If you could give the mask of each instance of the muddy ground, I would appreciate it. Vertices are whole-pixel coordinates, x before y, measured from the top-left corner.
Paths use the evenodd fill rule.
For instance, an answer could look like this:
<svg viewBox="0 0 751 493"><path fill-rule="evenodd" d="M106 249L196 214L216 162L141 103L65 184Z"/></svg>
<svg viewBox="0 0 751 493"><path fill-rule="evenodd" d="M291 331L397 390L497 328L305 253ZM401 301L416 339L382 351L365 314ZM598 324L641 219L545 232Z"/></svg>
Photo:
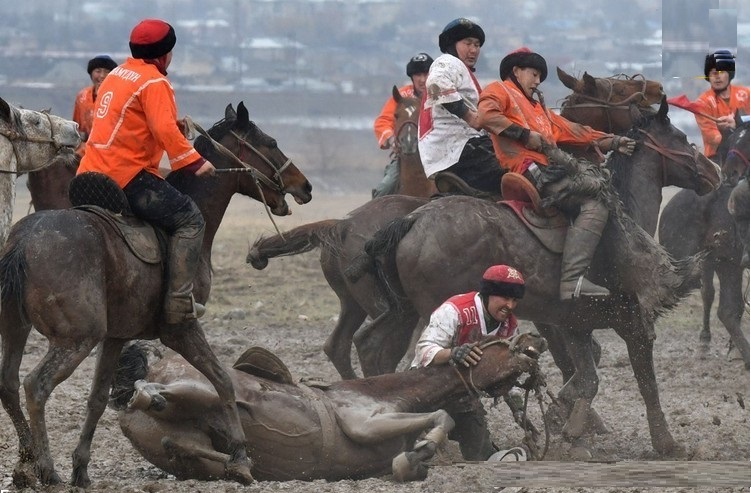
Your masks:
<svg viewBox="0 0 751 493"><path fill-rule="evenodd" d="M209 340L220 359L230 365L250 345L261 345L273 351L287 363L296 378L313 377L335 380L338 376L321 349L338 314L338 301L321 274L316 252L272 261L265 271L256 271L244 262L248 246L259 234L273 233L273 227L260 205L245 198L234 199L213 247L214 286L203 325ZM697 344L701 315L701 302L697 291L672 312L658 321L654 358L662 405L674 437L687 447L689 461L749 461L749 375L740 362L726 360L727 333L713 312L712 319L713 338L710 353L702 356ZM459 464L434 465L425 481L400 486L387 477L356 481L323 482L262 482L246 487L227 482L176 481L142 459L120 432L115 412L108 409L100 422L93 443L90 473L93 484L89 491L104 492L292 491L301 493L398 492L432 492L499 491L502 486L491 468L470 467ZM601 389L593 405L612 432L584 440L595 461L658 461L651 446L644 408L627 356L625 345L611 330L596 332L604 350L599 372ZM50 440L57 471L67 480L70 474L70 458L82 422L94 358L89 356L72 377L58 387L46 407ZM342 216L369 199L365 194L326 196L318 194L308 206L293 205L293 216L275 219L282 230L318 219ZM16 435L6 413L0 411L0 489L16 492L10 478L17 456ZM523 435L512 423L507 409L503 406L488 410L492 436L501 447L518 445ZM614 486L609 488L562 488L554 482L546 488L529 487L521 491L632 492L658 491L658 488ZM33 332L23 363L22 377L45 352L46 341ZM570 445L554 435L546 460L571 461ZM688 483L661 491L748 491L748 487L726 487ZM562 384L548 352L541 359L551 389L555 394ZM15 218L26 213L28 194L20 185ZM70 491L70 487L62 487L26 491ZM749 323L747 313L743 320L747 336ZM531 416L540 424L539 413Z"/></svg>

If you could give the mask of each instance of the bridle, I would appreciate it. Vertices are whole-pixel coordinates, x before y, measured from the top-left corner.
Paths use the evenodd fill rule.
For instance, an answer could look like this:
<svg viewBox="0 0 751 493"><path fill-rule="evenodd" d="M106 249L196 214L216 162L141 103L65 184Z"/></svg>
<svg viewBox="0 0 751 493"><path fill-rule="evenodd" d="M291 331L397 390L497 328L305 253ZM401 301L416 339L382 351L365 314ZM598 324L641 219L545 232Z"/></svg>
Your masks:
<svg viewBox="0 0 751 493"><path fill-rule="evenodd" d="M18 168L25 168L20 166L21 160L18 145L20 143L43 144L51 144L57 152L64 148L70 148L70 146L63 145L56 139L55 130L50 114L46 111L40 111L39 113L45 116L49 122L50 133L50 137L30 137L25 133L17 130L16 126L0 129L0 136L4 137L10 142L17 165L17 170L0 170L1 174L18 174ZM44 163L40 166L35 168L31 168L30 157L26 156L30 168L24 170L23 173L40 171L51 165L52 160Z"/></svg>
<svg viewBox="0 0 751 493"><path fill-rule="evenodd" d="M412 119L406 119L396 130L395 137L395 149L397 156L415 154L418 152L417 141L418 125L416 121ZM414 148L406 149L402 147L401 141L400 137L404 131L408 131L414 128L415 141Z"/></svg>
<svg viewBox="0 0 751 493"><path fill-rule="evenodd" d="M689 169L695 181L700 175L696 167L692 168L685 164L683 158L687 158L695 163L698 158L699 152L697 148L692 145L693 153L675 150L667 148L659 143L651 133L643 129L636 129L645 136L646 140L642 140L642 144L660 154L662 158L661 163L661 169L663 184L667 183L667 178L668 174L667 167L668 165L667 160L672 161L685 168Z"/></svg>

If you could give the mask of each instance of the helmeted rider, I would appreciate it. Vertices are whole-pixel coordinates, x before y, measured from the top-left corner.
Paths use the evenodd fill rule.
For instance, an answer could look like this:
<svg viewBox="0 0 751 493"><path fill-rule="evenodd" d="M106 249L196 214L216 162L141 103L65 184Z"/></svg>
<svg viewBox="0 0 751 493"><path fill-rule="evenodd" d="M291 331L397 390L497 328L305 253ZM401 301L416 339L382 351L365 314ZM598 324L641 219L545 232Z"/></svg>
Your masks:
<svg viewBox="0 0 751 493"><path fill-rule="evenodd" d="M478 290L452 296L433 312L417 343L411 368L448 364L459 365L467 367L476 365L482 357L482 350L475 344L487 335L497 335L507 339L518 334L518 324L513 312L525 291L525 284L522 274L514 268L506 265L494 265L485 270ZM492 442L487 426L486 413L481 402L476 396L469 394L445 408L457 424L448 437L459 442L463 457L467 460L486 460L499 450Z"/></svg>
<svg viewBox="0 0 751 493"><path fill-rule="evenodd" d="M121 187L134 214L166 231L169 236L167 273L168 277L163 317L167 325L188 322L202 315L205 309L192 298L193 281L199 263L205 224L201 212L190 197L180 192L162 178L158 166L165 150L172 170L187 170L198 175L214 174L215 168L211 163L200 156L178 127L174 90L166 77L176 39L175 31L171 25L159 19L147 19L138 23L132 30L129 43L132 56L111 72L101 85L93 126L78 173L95 172L106 174Z"/></svg>
<svg viewBox="0 0 751 493"><path fill-rule="evenodd" d="M735 129L736 123L734 118L736 110L740 110L743 115L749 115L750 97L749 88L730 84L735 75L735 56L728 50L721 49L705 56L704 75L710 85L710 89L701 94L696 101L695 107L698 111L716 119L715 121L695 113L696 122L701 131L704 147L704 155L713 159L724 136L728 135Z"/></svg>
<svg viewBox="0 0 751 493"><path fill-rule="evenodd" d="M374 132L380 148L391 150L391 159L384 172L384 176L380 184L374 189L372 194L373 198L395 193L398 185L399 165L397 157L394 151L395 137L395 113L398 103L391 95L385 103L374 123ZM406 74L411 80L411 84L405 85L398 89L402 97L415 97L420 100L424 96L427 76L433 59L429 54L421 52L410 58L406 66Z"/></svg>
<svg viewBox="0 0 751 493"><path fill-rule="evenodd" d="M439 36L439 47L442 53L432 64L426 81L427 93L419 118L419 150L426 176L433 180L437 173L446 171L457 176L474 189L496 195L500 195L500 179L503 172L493 152L492 145L486 131L479 126L477 106L482 89L474 74L481 48L485 41L485 33L479 25L466 18L458 18L448 23Z"/></svg>
<svg viewBox="0 0 751 493"><path fill-rule="evenodd" d="M481 125L490 132L495 152L502 166L526 177L534 184L543 198L555 196L561 197L555 205L576 218L568 230L564 245L559 292L561 301L584 296L609 296L608 290L587 280L584 275L592 259L610 212L597 193L605 185L588 175L570 176L559 169L549 170L548 159L542 151L543 143L554 146L558 143L580 144L586 146L596 146L605 152L612 150L627 154L633 153L635 142L631 139L604 133L574 122L548 110L542 101L534 98L539 92L538 86L546 79L548 71L545 58L525 47L509 53L502 59L499 69L501 80L493 82L484 88L479 104Z"/></svg>

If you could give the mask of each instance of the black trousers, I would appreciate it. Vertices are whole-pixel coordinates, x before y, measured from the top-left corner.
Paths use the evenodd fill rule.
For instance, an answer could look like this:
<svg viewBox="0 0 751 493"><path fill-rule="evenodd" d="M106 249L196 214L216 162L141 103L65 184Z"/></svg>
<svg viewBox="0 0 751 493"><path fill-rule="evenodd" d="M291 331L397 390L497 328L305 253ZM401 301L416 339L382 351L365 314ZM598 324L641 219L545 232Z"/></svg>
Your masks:
<svg viewBox="0 0 751 493"><path fill-rule="evenodd" d="M467 184L476 189L500 196L500 188L501 178L505 172L501 167L497 159L489 136L473 137L466 143L458 162L445 170L455 174L464 180Z"/></svg>

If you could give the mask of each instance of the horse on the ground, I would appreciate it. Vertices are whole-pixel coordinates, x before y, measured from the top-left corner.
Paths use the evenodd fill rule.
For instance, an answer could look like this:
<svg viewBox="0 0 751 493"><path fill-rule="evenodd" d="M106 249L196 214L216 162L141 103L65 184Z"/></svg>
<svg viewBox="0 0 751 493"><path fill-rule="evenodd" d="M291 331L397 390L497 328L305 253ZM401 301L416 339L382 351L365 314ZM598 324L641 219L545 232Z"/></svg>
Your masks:
<svg viewBox="0 0 751 493"><path fill-rule="evenodd" d="M705 352L709 350L711 342L710 322L711 310L715 295L714 278L716 273L719 283L719 297L717 315L729 334L731 342L739 351L745 367L749 370L749 344L742 330L741 323L745 307L743 291L743 272L748 266L747 256L748 234L748 204L745 205L746 215L742 213L742 208L738 207L740 223L736 222L728 209L728 202L733 191L733 185L744 172L747 177L749 158L749 122L738 127L726 140L731 143L723 158L723 175L731 180L724 183L713 193L700 197L688 190L679 191L664 208L659 223L659 241L674 256L678 257L693 254L703 249L709 249L711 253L704 265L700 286L703 309L702 326L699 334L700 348Z"/></svg>
<svg viewBox="0 0 751 493"><path fill-rule="evenodd" d="M559 392L559 401L574 408L563 431L567 437L576 438L597 418L590 406L597 392L598 378L592 352L591 335L595 328L613 328L625 341L640 391L647 407L647 416L654 449L662 455L680 454L684 449L672 438L660 406L652 358L654 338L653 324L657 316L673 306L688 292L691 283L699 274L701 256L681 261L674 260L647 233L624 214L619 199L614 194L609 200L611 215L589 274L594 281L609 288L613 294L605 301L560 302L557 292L561 250L532 232L510 207L466 197L450 197L426 204L404 218L393 222L366 244L366 251L372 259L370 265L383 280L383 289L392 293L393 310L397 312L402 304L408 304L425 318L450 295L475 289L484 269L489 265L500 263L512 264L523 273L527 282L527 293L517 309L518 318L561 327L576 371ZM682 132L668 123L664 102L659 113L645 118L636 151L626 162L636 169L662 155L643 143L648 133L662 149L682 152L682 159L693 161L700 159ZM369 361L363 361L363 369L368 363L381 370L391 369L403 356L412 334L372 332L362 336L360 354L368 355ZM448 213L462 221L445 221ZM367 326L355 335L358 339ZM369 267L364 262L361 271Z"/></svg>
<svg viewBox="0 0 751 493"><path fill-rule="evenodd" d="M401 95L395 85L392 90L392 95L397 104L395 112L395 151L399 168L399 183L395 194L429 198L437 192L434 182L426 177L419 154L418 145L418 128L417 124L420 111L420 99L415 97L406 97Z"/></svg>
<svg viewBox="0 0 751 493"><path fill-rule="evenodd" d="M294 383L288 370L273 354L253 348L243 354L228 373L233 380L254 478L273 481L358 479L391 473L399 481L425 479L427 472L424 462L430 459L455 425L453 420L442 408L462 395L485 392L495 397L505 395L525 373L530 375L522 386L532 388L538 376L538 357L546 348L546 341L537 334L523 333L508 341L490 336L479 343L483 349L483 357L476 366L468 368L439 365L405 372L315 386ZM112 394L120 410L118 416L123 433L146 460L180 479L224 479L229 451L222 435L228 424L217 408L222 403L204 377L177 355L169 356L148 367L142 348L136 345L124 350ZM416 440L423 431L426 436L416 444Z"/></svg>
<svg viewBox="0 0 751 493"><path fill-rule="evenodd" d="M231 476L242 482L251 481L242 428L239 421L231 381L209 346L198 320L168 327L161 320L164 291L164 264L155 231L133 217L113 215L96 206L45 211L28 215L14 225L0 259L2 361L0 365L0 400L11 418L19 438L19 462L13 475L17 487L35 483L37 477L44 485L61 482L51 457L45 418L45 405L53 389L70 375L98 343L98 357L85 419L73 457L72 484L83 488L90 484L88 466L94 429L106 406L108 388L115 370L117 358L125 342L132 339L158 339L181 354L214 384L229 423L225 437L230 456L226 465ZM211 246L221 220L233 194L239 193L266 203L276 215L289 214L285 193L290 193L300 204L311 200L311 184L271 138L250 121L247 109L241 102L236 111L229 105L222 120L193 145L217 167L217 176L204 178L183 170L171 173L166 180L195 201L206 222L200 267L194 283L194 299L203 304L208 299L211 283ZM28 422L22 410L19 395L19 367L32 326L49 340L48 352L24 380ZM246 172L221 172L239 166Z"/></svg>
<svg viewBox="0 0 751 493"><path fill-rule="evenodd" d="M52 160L63 163L75 160L76 156L74 151L80 142L80 136L75 122L50 114L46 111L39 111L17 108L0 98L0 224L0 245L5 242L12 220L12 215L15 198L15 182L17 174L27 173L43 167Z"/></svg>

